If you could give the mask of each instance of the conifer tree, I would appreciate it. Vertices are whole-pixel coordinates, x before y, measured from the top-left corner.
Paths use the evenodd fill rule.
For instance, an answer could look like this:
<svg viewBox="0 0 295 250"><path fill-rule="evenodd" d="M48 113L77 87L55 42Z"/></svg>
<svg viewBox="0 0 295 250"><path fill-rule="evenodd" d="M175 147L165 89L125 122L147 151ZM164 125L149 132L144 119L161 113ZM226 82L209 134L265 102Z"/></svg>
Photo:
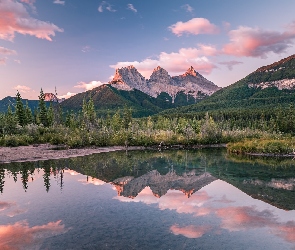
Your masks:
<svg viewBox="0 0 295 250"><path fill-rule="evenodd" d="M41 89L39 99L39 117L40 121L45 127L48 126L48 122L47 111L45 100L45 95L42 89L41 87Z"/></svg>
<svg viewBox="0 0 295 250"><path fill-rule="evenodd" d="M50 102L50 105L47 112L47 118L48 126L52 126L54 121L54 114L52 104L52 102Z"/></svg>
<svg viewBox="0 0 295 250"><path fill-rule="evenodd" d="M96 116L94 103L92 97L90 97L90 101L89 99L87 107L88 113L88 117L91 123L94 123Z"/></svg>
<svg viewBox="0 0 295 250"><path fill-rule="evenodd" d="M0 167L0 193L3 193L4 186L5 180L5 171L4 167Z"/></svg>
<svg viewBox="0 0 295 250"><path fill-rule="evenodd" d="M28 104L28 101L26 101L25 112L25 120L26 124L32 124L33 122L33 117L32 112Z"/></svg>
<svg viewBox="0 0 295 250"><path fill-rule="evenodd" d="M125 129L128 129L130 123L132 123L132 113L131 108L127 109L129 108L125 105L124 107L123 114L123 125Z"/></svg>
<svg viewBox="0 0 295 250"><path fill-rule="evenodd" d="M5 129L6 133L11 134L15 132L17 124L17 120L9 104L7 112L5 116Z"/></svg>
<svg viewBox="0 0 295 250"><path fill-rule="evenodd" d="M17 91L16 98L16 108L15 112L18 124L21 126L27 125L26 124L25 110L24 108L21 96L19 92L20 91Z"/></svg>
<svg viewBox="0 0 295 250"><path fill-rule="evenodd" d="M87 119L88 115L87 104L85 97L83 100L82 109L83 118L86 119Z"/></svg>

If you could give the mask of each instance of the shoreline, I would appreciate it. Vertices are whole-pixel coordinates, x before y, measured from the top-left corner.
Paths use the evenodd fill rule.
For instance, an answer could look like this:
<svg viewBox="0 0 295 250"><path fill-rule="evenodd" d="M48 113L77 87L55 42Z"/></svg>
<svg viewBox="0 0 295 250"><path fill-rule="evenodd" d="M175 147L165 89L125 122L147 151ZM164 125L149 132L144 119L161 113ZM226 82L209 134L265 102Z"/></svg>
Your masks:
<svg viewBox="0 0 295 250"><path fill-rule="evenodd" d="M242 154L251 156L255 156L270 157L295 157L295 154L282 154L266 153L242 153ZM234 152L233 154L235 154Z"/></svg>
<svg viewBox="0 0 295 250"><path fill-rule="evenodd" d="M49 144L39 144L35 145L12 147L0 147L0 164L3 164L17 162L29 162L49 160L53 160L76 157L85 156L100 153L104 153L117 151L136 150L171 150L192 149L215 148L226 148L226 144L193 145L179 145L161 146L163 147L155 146L131 146L127 148L124 146L91 147L81 148L67 148L63 145L58 146ZM251 156L274 157L295 157L295 154L284 154L262 153L243 153L241 154ZM236 154L235 152L230 154Z"/></svg>
<svg viewBox="0 0 295 250"><path fill-rule="evenodd" d="M126 148L122 146L102 147L89 148L69 149L65 149L57 147L57 146L49 144L39 144L38 146L32 145L27 146L9 147L0 147L0 164L10 163L15 162L28 162L50 160L68 158L83 156L92 155L90 154L109 152L126 150ZM144 147L129 147L128 150L140 150L144 149Z"/></svg>
<svg viewBox="0 0 295 250"><path fill-rule="evenodd" d="M15 162L28 162L50 160L68 158L76 157L85 156L98 153L103 153L117 151L126 151L126 148L127 147L121 146L97 147L82 148L78 148L70 149L63 146L59 146L48 144L39 144L35 145L12 147L0 147L0 164L10 163ZM142 146L128 146L127 150L158 150L181 149L191 149L214 148L224 148L227 146L224 144L214 144L212 145L189 145L191 146L183 145L160 146L150 146L146 147Z"/></svg>

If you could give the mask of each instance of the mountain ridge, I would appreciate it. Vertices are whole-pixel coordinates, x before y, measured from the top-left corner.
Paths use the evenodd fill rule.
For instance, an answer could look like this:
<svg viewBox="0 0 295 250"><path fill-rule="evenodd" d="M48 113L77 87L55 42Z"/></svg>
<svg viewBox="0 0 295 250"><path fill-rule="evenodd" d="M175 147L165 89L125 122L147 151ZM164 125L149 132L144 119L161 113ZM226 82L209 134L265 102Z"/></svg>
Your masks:
<svg viewBox="0 0 295 250"><path fill-rule="evenodd" d="M215 92L220 89L217 85L203 77L202 75L195 71L195 69L191 66L184 74L177 76L171 77L167 71L163 68L159 66L154 69L149 79L145 79L133 65L116 69L115 74L112 81L109 82L112 86L119 89L124 90L130 91L132 89L137 89L153 97L157 97L162 93L167 93L172 99L173 103L177 94L181 92L188 96L193 97L197 101L209 96Z"/></svg>

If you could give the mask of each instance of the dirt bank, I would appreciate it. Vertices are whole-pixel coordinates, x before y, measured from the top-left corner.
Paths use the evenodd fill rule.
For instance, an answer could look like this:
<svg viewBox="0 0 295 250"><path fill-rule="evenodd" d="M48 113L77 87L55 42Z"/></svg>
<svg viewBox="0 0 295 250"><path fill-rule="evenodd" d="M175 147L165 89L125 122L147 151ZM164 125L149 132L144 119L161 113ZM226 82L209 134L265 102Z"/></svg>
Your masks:
<svg viewBox="0 0 295 250"><path fill-rule="evenodd" d="M125 150L125 147L120 146L108 147L72 149L62 149L56 150L56 146L48 144L39 144L41 145L36 145L13 147L0 147L0 163L20 162L31 161L45 160L54 159L66 158L89 155L96 153L108 152L121 150ZM142 147L129 147L128 150L144 149Z"/></svg>

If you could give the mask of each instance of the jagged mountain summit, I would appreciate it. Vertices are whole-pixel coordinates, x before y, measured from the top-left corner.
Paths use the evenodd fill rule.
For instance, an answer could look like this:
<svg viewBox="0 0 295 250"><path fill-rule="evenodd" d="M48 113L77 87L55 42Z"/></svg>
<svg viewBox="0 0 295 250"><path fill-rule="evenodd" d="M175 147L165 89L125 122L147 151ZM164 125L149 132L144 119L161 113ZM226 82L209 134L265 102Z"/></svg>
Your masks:
<svg viewBox="0 0 295 250"><path fill-rule="evenodd" d="M162 93L167 93L171 97L173 102L179 93L184 93L187 97L192 97L196 100L202 99L207 96L209 96L215 92L220 89L217 85L203 77L202 75L195 71L194 67L190 67L183 75L171 77L166 70L159 66L155 68L149 80L144 78L133 65L121 68L116 70L113 80L109 83L114 87L123 90L128 90L137 89L153 97L157 97Z"/></svg>

